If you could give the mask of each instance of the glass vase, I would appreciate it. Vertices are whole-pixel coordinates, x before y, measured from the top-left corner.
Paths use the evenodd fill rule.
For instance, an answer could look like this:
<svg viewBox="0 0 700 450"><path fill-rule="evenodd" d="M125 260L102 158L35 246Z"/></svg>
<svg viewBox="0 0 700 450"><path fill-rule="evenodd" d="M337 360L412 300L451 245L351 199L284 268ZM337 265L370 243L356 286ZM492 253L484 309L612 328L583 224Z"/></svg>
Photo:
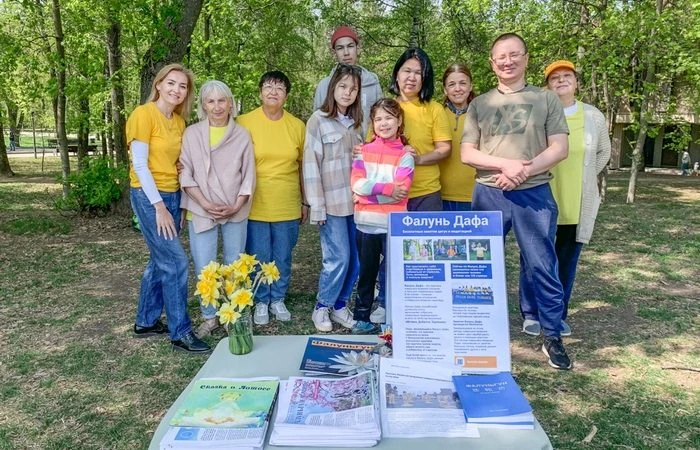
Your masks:
<svg viewBox="0 0 700 450"><path fill-rule="evenodd" d="M238 320L229 324L228 331L229 349L232 354L237 355L243 355L251 352L253 348L253 328L252 315L249 307L245 309L241 314Z"/></svg>

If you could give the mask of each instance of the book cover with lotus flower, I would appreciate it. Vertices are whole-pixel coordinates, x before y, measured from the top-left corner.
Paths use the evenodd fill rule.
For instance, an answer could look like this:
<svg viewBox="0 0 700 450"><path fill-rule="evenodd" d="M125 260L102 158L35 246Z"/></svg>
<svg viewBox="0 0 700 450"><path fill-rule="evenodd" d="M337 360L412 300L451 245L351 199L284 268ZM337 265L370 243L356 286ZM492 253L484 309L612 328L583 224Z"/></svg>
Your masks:
<svg viewBox="0 0 700 450"><path fill-rule="evenodd" d="M268 418L277 395L280 380L270 378L252 379L204 378L196 381L188 396L171 420L169 425L183 427L230 428L255 428L262 427Z"/></svg>
<svg viewBox="0 0 700 450"><path fill-rule="evenodd" d="M376 370L378 366L378 356L371 351L377 346L377 342L348 341L316 337L308 338L300 369L305 375L319 375L326 374L342 376L354 375L366 370Z"/></svg>

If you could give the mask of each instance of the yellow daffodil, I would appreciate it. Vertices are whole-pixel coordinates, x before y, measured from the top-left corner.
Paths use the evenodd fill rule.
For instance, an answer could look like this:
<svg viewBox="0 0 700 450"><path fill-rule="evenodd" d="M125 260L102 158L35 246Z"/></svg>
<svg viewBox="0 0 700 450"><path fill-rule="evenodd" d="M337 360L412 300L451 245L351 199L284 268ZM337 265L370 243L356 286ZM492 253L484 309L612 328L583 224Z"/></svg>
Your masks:
<svg viewBox="0 0 700 450"><path fill-rule="evenodd" d="M224 283L224 292L227 298L231 298L230 297L236 290L236 284L233 282L229 280L225 280Z"/></svg>
<svg viewBox="0 0 700 450"><path fill-rule="evenodd" d="M261 264L262 278L267 284L271 284L276 281L280 279L280 273L274 262L264 263Z"/></svg>
<svg viewBox="0 0 700 450"><path fill-rule="evenodd" d="M217 298L218 299L220 295L219 287L220 288L222 284L215 279L208 278L204 278L197 282L195 294L200 296L202 300L202 304L206 306L212 305L216 307L218 304Z"/></svg>
<svg viewBox="0 0 700 450"><path fill-rule="evenodd" d="M230 278L232 273L234 272L235 267L233 263L229 264L220 266L218 270L218 274L225 278Z"/></svg>
<svg viewBox="0 0 700 450"><path fill-rule="evenodd" d="M238 289L232 294L228 296L229 299L234 306L237 307L238 311L242 311L246 306L253 306L253 296L252 292L248 289Z"/></svg>
<svg viewBox="0 0 700 450"><path fill-rule="evenodd" d="M238 260L250 267L252 267L259 263L256 259L256 255L250 255L245 253L241 253Z"/></svg>
<svg viewBox="0 0 700 450"><path fill-rule="evenodd" d="M207 279L217 279L218 272L220 265L217 261L212 261L204 267L198 277L200 280Z"/></svg>
<svg viewBox="0 0 700 450"><path fill-rule="evenodd" d="M234 306L230 303L224 303L221 307L216 314L219 318L220 323L224 325L234 322L240 318L240 313L234 310Z"/></svg>

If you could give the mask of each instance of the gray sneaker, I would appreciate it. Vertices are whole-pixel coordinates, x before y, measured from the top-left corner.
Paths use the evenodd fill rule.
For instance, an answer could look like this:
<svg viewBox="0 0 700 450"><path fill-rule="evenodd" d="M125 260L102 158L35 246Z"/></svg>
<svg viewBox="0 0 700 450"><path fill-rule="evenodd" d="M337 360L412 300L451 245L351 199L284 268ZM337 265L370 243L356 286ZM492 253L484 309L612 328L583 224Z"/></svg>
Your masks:
<svg viewBox="0 0 700 450"><path fill-rule="evenodd" d="M254 320L255 325L265 325L269 323L269 318L268 305L264 303L256 303L255 307Z"/></svg>
<svg viewBox="0 0 700 450"><path fill-rule="evenodd" d="M562 320L561 325L562 328L560 334L562 336L570 336L572 332L570 327L566 322Z"/></svg>
<svg viewBox="0 0 700 450"><path fill-rule="evenodd" d="M386 310L383 306L378 306L370 315L370 322L378 324L382 324L386 322Z"/></svg>
<svg viewBox="0 0 700 450"><path fill-rule="evenodd" d="M332 308L330 315L330 320L339 324L343 327L350 329L354 326L356 322L353 318L353 314L346 306L338 310Z"/></svg>
<svg viewBox="0 0 700 450"><path fill-rule="evenodd" d="M282 321L287 321L291 320L291 314L286 307L283 301L276 301L271 303L269 308L270 310L277 320Z"/></svg>
<svg viewBox="0 0 700 450"><path fill-rule="evenodd" d="M539 321L528 319L524 319L522 331L528 335L537 336L541 333L541 327Z"/></svg>

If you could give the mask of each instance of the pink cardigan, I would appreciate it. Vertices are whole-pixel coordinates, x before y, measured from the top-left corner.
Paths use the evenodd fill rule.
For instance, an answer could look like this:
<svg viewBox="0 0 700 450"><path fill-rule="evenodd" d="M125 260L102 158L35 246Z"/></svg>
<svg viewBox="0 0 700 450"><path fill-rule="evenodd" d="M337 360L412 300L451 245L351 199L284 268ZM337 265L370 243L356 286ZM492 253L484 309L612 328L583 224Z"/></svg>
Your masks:
<svg viewBox="0 0 700 450"><path fill-rule="evenodd" d="M196 232L202 232L212 228L216 225L228 222L240 222L248 217L252 202L252 197L255 187L255 164L251 137L246 129L230 120L226 131L220 142L211 149L209 143L209 124L207 118L189 127L184 131L180 161L184 167L179 177L183 191L181 207L193 213L192 221ZM206 199L214 203L233 205L239 195L250 195L249 199L237 213L227 219L216 220L211 216L193 199L183 189L187 187L198 187Z"/></svg>

